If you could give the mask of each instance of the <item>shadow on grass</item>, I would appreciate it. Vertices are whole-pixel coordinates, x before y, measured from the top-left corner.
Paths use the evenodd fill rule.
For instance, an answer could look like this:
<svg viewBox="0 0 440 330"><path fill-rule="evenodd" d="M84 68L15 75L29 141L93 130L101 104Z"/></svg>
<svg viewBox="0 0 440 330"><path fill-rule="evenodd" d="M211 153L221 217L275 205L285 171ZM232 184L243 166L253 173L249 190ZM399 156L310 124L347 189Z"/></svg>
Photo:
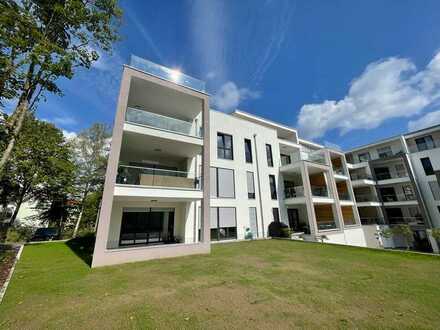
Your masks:
<svg viewBox="0 0 440 330"><path fill-rule="evenodd" d="M67 246L80 258L90 267L91 267L93 251L94 249L95 240L95 236L93 235L86 235L88 236L74 238L66 242Z"/></svg>

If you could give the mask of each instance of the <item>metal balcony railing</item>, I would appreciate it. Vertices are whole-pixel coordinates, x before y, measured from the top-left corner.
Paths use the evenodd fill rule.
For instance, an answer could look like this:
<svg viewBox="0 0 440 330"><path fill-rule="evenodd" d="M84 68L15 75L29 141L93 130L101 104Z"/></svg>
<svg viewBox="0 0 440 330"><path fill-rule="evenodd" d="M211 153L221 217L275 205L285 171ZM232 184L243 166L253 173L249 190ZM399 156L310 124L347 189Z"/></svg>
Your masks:
<svg viewBox="0 0 440 330"><path fill-rule="evenodd" d="M184 86L198 91L205 92L206 89L205 82L182 73L177 70L174 70L152 62L134 55L131 55L130 66L147 73L166 80L182 86Z"/></svg>
<svg viewBox="0 0 440 330"><path fill-rule="evenodd" d="M304 197L304 187L302 186L298 186L294 187L290 187L286 188L284 192L285 194L285 198L291 198Z"/></svg>
<svg viewBox="0 0 440 330"><path fill-rule="evenodd" d="M389 224L423 224L423 218L420 216L414 216L412 217L388 217L388 220Z"/></svg>
<svg viewBox="0 0 440 330"><path fill-rule="evenodd" d="M166 170L153 168L123 165L119 165L118 170L118 174L116 180L116 184L122 184L146 186L168 187L186 189L191 189L200 190L202 186L202 182L201 177L193 177L190 172Z"/></svg>
<svg viewBox="0 0 440 330"><path fill-rule="evenodd" d="M189 122L166 116L161 115L143 110L138 109L130 107L126 109L125 121L127 122L147 126L153 127L174 132L182 134L194 136L201 137L202 135L201 129L199 128L191 122Z"/></svg>

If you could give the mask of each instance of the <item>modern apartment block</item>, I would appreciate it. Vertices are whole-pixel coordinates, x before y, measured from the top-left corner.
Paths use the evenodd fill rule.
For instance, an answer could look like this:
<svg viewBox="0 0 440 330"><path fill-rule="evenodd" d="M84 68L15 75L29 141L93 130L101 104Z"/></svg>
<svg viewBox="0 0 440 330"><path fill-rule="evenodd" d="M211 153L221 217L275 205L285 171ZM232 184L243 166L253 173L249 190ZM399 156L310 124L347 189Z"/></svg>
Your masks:
<svg viewBox="0 0 440 330"><path fill-rule="evenodd" d="M424 148L418 134L380 142L380 148L385 148L389 143L391 152L371 145L356 149L346 154L300 138L295 129L238 110L230 114L209 110L209 99L202 81L134 56L129 65L124 66L118 102L93 259L92 267L136 261L193 254L209 253L211 242L245 239L246 231L251 231L255 239L267 238L269 225L275 221L281 221L290 227L298 237L307 240L361 246L388 246L377 238L377 226L402 221L410 222L418 234L431 227L434 210L438 212L437 207L440 189L431 183L437 179L429 173L426 180L418 184L418 177L426 174L427 162L412 157L426 158L434 150L429 139L425 143L428 147L414 154L408 150ZM424 196L434 188L437 196L424 203ZM432 171L440 168L440 156L432 160ZM389 187L398 187L394 194ZM362 155L371 149L370 156ZM437 213L436 225L440 226ZM406 149L397 146L404 143Z"/></svg>
<svg viewBox="0 0 440 330"><path fill-rule="evenodd" d="M440 189L438 177L440 166L440 125L418 131L380 141L356 148L346 153L346 157L350 164L349 169L358 209L364 229L369 237L368 241L374 246L371 234L375 232L376 225L384 225L409 224L415 234L414 248L429 251L431 248L438 251L437 243L429 235L431 228L440 228ZM400 247L404 245L403 241L396 238L392 240L376 240L376 243L385 247Z"/></svg>

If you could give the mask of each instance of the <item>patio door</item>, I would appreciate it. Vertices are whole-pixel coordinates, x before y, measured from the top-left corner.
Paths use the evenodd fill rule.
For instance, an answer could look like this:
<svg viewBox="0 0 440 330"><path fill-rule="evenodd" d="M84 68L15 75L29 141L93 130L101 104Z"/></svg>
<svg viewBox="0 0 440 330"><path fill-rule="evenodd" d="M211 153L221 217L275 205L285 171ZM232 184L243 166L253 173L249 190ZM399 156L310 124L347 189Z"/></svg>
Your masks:
<svg viewBox="0 0 440 330"><path fill-rule="evenodd" d="M290 228L295 231L299 231L299 217L298 210L289 208L290 209L287 209L289 225Z"/></svg>

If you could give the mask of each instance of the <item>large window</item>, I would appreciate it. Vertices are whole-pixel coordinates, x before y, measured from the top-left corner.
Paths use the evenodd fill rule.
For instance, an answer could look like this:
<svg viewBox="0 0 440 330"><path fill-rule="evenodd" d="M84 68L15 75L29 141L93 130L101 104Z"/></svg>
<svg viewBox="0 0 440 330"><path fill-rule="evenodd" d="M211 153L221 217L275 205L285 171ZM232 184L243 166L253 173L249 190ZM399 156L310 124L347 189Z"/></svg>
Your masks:
<svg viewBox="0 0 440 330"><path fill-rule="evenodd" d="M244 141L245 151L245 155L246 163L251 163L253 162L252 151L252 147L251 140L249 139L245 139Z"/></svg>
<svg viewBox="0 0 440 330"><path fill-rule="evenodd" d="M162 208L124 208L122 214L119 245L122 246L127 245L150 244L154 244L174 241L174 209Z"/></svg>
<svg viewBox="0 0 440 330"><path fill-rule="evenodd" d="M267 163L269 167L273 167L273 159L272 148L270 144L266 144L266 149Z"/></svg>
<svg viewBox="0 0 440 330"><path fill-rule="evenodd" d="M433 139L431 135L430 135L419 138L416 138L415 140L417 147L418 151L422 151L431 149L435 148Z"/></svg>
<svg viewBox="0 0 440 330"><path fill-rule="evenodd" d="M234 207L211 207L210 221L211 227L211 240L214 241L219 240L236 239L237 237L236 211Z"/></svg>
<svg viewBox="0 0 440 330"><path fill-rule="evenodd" d="M433 196L434 200L440 200L440 186L438 182L436 181L432 181L428 182L428 183Z"/></svg>
<svg viewBox="0 0 440 330"><path fill-rule="evenodd" d="M210 170L210 194L212 198L235 198L235 187L234 170L230 169L211 167Z"/></svg>
<svg viewBox="0 0 440 330"><path fill-rule="evenodd" d="M281 160L281 164L284 165L292 164L291 163L291 159L290 155L281 154L280 156Z"/></svg>
<svg viewBox="0 0 440 330"><path fill-rule="evenodd" d="M272 208L273 218L274 221L276 222L280 222L279 211L279 209L277 208Z"/></svg>
<svg viewBox="0 0 440 330"><path fill-rule="evenodd" d="M366 152L358 154L359 163L360 162L367 162L371 160L371 156L370 156L369 152Z"/></svg>
<svg viewBox="0 0 440 330"><path fill-rule="evenodd" d="M247 176L247 182L248 198L251 199L255 199L255 192L254 177L254 173L249 171L246 172Z"/></svg>
<svg viewBox="0 0 440 330"><path fill-rule="evenodd" d="M221 133L217 133L217 154L218 158L225 159L233 160L233 139L231 135Z"/></svg>
<svg viewBox="0 0 440 330"><path fill-rule="evenodd" d="M270 191L271 195L271 199L276 200L277 198L277 194L276 183L275 176L273 175L269 175Z"/></svg>
<svg viewBox="0 0 440 330"><path fill-rule="evenodd" d="M424 169L426 175L431 175L435 174L430 160L429 157L424 157L426 158L421 158L420 160Z"/></svg>
<svg viewBox="0 0 440 330"><path fill-rule="evenodd" d="M249 213L250 229L254 237L258 237L258 233L257 214L257 208L255 207L249 207Z"/></svg>

